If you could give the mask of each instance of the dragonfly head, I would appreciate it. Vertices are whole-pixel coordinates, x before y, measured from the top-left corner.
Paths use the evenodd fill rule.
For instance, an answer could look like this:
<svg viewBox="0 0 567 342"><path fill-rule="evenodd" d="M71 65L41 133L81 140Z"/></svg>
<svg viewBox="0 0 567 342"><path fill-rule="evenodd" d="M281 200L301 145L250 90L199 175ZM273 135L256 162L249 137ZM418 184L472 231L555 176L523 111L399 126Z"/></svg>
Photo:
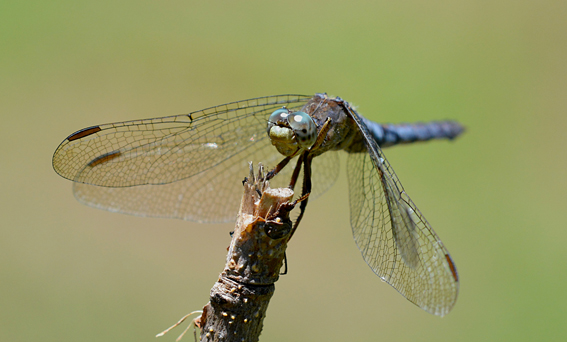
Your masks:
<svg viewBox="0 0 567 342"><path fill-rule="evenodd" d="M300 111L292 112L284 107L273 112L268 119L267 131L273 145L277 148L279 152L286 156L291 156L300 149L308 149L314 144L317 137L317 126L312 118L307 114Z"/></svg>

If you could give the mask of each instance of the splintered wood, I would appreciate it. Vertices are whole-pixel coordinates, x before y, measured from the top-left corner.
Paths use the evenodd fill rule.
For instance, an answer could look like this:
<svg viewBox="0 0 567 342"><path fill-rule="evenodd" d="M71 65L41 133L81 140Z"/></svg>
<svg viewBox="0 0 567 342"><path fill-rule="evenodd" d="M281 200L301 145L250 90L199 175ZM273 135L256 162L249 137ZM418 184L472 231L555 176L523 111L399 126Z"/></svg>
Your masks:
<svg viewBox="0 0 567 342"><path fill-rule="evenodd" d="M263 181L263 170L260 164L259 174L255 178L251 165L250 176L243 182L244 190L241 205L228 253L225 267L218 280L211 290L210 301L203 309L203 314L194 322L201 330L201 341L258 341L269 302L275 289L274 284L278 279L285 256L285 251L292 228L292 223L289 217L289 213L297 203L290 203L294 193L289 189L270 189L267 181Z"/></svg>

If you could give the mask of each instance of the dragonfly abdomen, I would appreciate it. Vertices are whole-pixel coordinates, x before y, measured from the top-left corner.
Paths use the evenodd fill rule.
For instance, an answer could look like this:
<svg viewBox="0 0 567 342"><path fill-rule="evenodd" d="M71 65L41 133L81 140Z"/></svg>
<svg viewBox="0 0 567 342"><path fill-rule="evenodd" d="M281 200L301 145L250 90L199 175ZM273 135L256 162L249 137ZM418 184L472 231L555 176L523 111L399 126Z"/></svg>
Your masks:
<svg viewBox="0 0 567 342"><path fill-rule="evenodd" d="M398 124L379 124L371 121L363 117L362 119L368 128L370 132L380 147L387 147L399 144L426 141L434 139L447 139L451 140L457 137L464 132L464 127L460 124L454 121L435 121L427 123L414 123L410 124L406 123Z"/></svg>

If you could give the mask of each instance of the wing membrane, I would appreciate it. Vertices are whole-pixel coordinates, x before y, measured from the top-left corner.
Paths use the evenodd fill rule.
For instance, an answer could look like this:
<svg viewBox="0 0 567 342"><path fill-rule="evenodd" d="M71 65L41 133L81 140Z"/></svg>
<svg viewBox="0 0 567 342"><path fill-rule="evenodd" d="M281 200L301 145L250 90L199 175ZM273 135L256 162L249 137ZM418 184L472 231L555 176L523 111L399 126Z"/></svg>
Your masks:
<svg viewBox="0 0 567 342"><path fill-rule="evenodd" d="M185 115L133 121L90 127L70 135L57 149L53 158L54 169L62 176L75 181L73 189L78 200L87 205L111 211L141 216L178 218L198 222L225 222L233 220L238 209L242 190L239 180L248 174L248 162L261 162L269 169L274 166L283 158L271 144L266 133L266 120L273 110L286 106L291 109L300 109L311 97L298 95L280 95L242 101L215 107ZM315 159L314 169L319 171L314 178L315 184L311 198L315 198L327 190L336 180L338 173L338 159L335 151ZM270 182L272 187L287 187L293 168L293 162Z"/></svg>
<svg viewBox="0 0 567 342"><path fill-rule="evenodd" d="M431 313L442 316L448 313L454 305L458 294L458 278L455 266L442 242L405 192L393 170L383 155L381 149L369 134L367 129L354 110L349 108L350 113L363 133L368 153L350 153L348 164L348 172L351 212L351 222L354 238L366 262L378 276L391 285L410 301Z"/></svg>
<svg viewBox="0 0 567 342"><path fill-rule="evenodd" d="M75 182L73 187L76 198L81 202L87 205L106 210L147 217L166 217L206 223L234 221L238 210L242 192L242 186L238 180L244 178L249 161L261 160L264 165L274 166L282 158L270 144L261 144L262 148L255 151L253 159L247 158L233 158L207 171L176 182L159 185L144 185L129 187L104 187ZM327 190L334 182L338 175L338 152L329 152L315 158L313 167L318 176L314 178L314 188L311 198L316 198ZM293 170L292 164L282 170L270 183L271 187L287 187ZM302 189L298 188L296 192L300 194ZM300 179L298 184L302 184Z"/></svg>
<svg viewBox="0 0 567 342"><path fill-rule="evenodd" d="M265 131L267 117L272 111L285 105L291 109L300 108L309 100L311 96L293 95L280 95L241 101L219 106L188 114L161 118L123 122L92 127L72 134L60 144L53 157L53 168L62 176L76 182L109 187L124 187L149 184L166 184L192 176L217 165L230 158L247 150L263 149L256 144L269 144Z"/></svg>

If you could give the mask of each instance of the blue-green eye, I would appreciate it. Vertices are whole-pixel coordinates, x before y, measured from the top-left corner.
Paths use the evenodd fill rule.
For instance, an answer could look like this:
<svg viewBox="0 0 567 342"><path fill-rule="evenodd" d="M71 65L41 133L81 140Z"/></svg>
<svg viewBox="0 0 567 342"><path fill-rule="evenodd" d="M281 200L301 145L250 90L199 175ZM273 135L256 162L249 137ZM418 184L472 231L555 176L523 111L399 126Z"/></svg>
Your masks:
<svg viewBox="0 0 567 342"><path fill-rule="evenodd" d="M299 145L304 148L309 148L314 144L317 137L317 128L315 123L313 119L307 114L299 111L288 114L287 120L296 137L296 139Z"/></svg>
<svg viewBox="0 0 567 342"><path fill-rule="evenodd" d="M289 114L289 110L285 108L281 108L273 112L270 116L268 120L270 123L274 123L275 124L279 122L287 122L287 117Z"/></svg>
<svg viewBox="0 0 567 342"><path fill-rule="evenodd" d="M278 124L283 125L287 123L287 118L289 114L289 110L284 107L284 108L279 109L274 111L270 116L268 120L267 131L269 135L270 130L273 126L278 125Z"/></svg>

